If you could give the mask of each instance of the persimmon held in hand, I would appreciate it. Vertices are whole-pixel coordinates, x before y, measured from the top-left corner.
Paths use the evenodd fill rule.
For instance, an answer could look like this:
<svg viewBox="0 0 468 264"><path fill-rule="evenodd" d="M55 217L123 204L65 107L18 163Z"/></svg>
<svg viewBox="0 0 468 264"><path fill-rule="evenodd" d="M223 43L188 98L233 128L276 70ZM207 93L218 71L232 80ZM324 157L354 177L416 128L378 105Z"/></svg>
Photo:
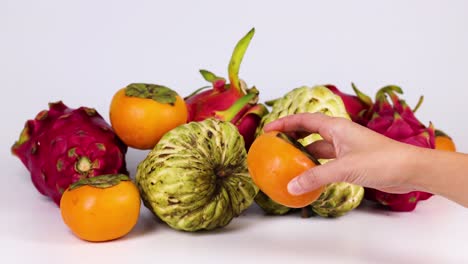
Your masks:
<svg viewBox="0 0 468 264"><path fill-rule="evenodd" d="M274 201L285 206L295 208L300 208L309 205L318 198L325 188L322 187L308 193L300 195L293 195L288 192L287 187L288 183L294 178L309 169L314 167L319 164L316 160L307 153L305 149L301 149L284 134L276 131L273 131L262 134L255 139L249 150L247 158L248 168L253 180L262 191Z"/></svg>
<svg viewBox="0 0 468 264"><path fill-rule="evenodd" d="M88 178L79 181L73 184L63 193L60 203L61 214L64 222L72 231L78 237L84 240L96 242L106 241L116 239L124 236L131 231L136 224L139 216L140 208L140 197L139 192L128 176L120 174L118 175L105 175Z"/></svg>
<svg viewBox="0 0 468 264"><path fill-rule="evenodd" d="M450 137L442 131L440 130L436 130L435 133L435 149L442 150L450 151L454 152L456 151L456 147L451 137Z"/></svg>
<svg viewBox="0 0 468 264"><path fill-rule="evenodd" d="M178 126L187 122L188 111L184 100L174 91L164 86L140 83L135 83L121 89L113 96L110 108L110 118L111 124L116 133L124 143L131 147L138 149L152 149L166 132Z"/></svg>

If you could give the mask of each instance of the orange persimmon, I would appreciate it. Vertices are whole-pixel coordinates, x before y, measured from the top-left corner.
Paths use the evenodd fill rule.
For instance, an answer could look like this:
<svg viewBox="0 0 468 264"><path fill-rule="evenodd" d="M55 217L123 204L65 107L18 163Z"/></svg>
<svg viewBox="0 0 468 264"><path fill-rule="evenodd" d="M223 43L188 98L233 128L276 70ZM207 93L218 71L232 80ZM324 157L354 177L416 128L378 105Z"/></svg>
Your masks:
<svg viewBox="0 0 468 264"><path fill-rule="evenodd" d="M138 149L152 149L166 132L178 126L187 122L188 111L184 100L174 91L167 87L159 85L139 83L133 83L124 88L120 89L113 97L110 107L110 118L111 124L115 132L124 143L129 146Z"/></svg>
<svg viewBox="0 0 468 264"><path fill-rule="evenodd" d="M116 239L124 236L131 231L136 224L140 213L140 196L137 188L127 175L117 174L119 175L104 175L83 179L73 184L63 193L60 203L61 214L64 222L76 236L86 241L99 242Z"/></svg>
<svg viewBox="0 0 468 264"><path fill-rule="evenodd" d="M320 163L307 153L305 149L301 149L292 140L287 138L286 135L276 131L273 131L262 134L255 139L248 152L247 161L249 172L256 185L268 196L277 203L293 208L300 208L309 205L318 198L323 191L324 187L319 188L308 193L300 195L293 195L288 192L287 187L288 183L294 178L307 170L316 166Z"/></svg>
<svg viewBox="0 0 468 264"><path fill-rule="evenodd" d="M435 133L435 149L442 150L450 151L454 152L456 151L456 147L452 138L442 131L440 130L436 130Z"/></svg>

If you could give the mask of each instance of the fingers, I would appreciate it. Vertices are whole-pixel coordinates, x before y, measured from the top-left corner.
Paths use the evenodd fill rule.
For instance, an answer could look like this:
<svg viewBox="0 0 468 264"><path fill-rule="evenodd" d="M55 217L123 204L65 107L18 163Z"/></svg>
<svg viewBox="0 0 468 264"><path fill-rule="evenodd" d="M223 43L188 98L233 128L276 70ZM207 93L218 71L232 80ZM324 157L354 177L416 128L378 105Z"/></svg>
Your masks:
<svg viewBox="0 0 468 264"><path fill-rule="evenodd" d="M341 182L347 180L347 171L345 167L337 160L333 160L323 165L317 166L309 170L298 176L289 182L288 186L288 190L290 194L296 195L300 195L314 190L333 182Z"/></svg>
<svg viewBox="0 0 468 264"><path fill-rule="evenodd" d="M293 138L297 140L297 139L301 139L306 137L310 135L311 133L309 132L299 131L296 131L292 132L282 132Z"/></svg>
<svg viewBox="0 0 468 264"><path fill-rule="evenodd" d="M308 152L313 156L316 158L321 159L329 159L336 158L336 154L335 149L332 143L327 142L324 140L320 140L310 144L305 147Z"/></svg>
<svg viewBox="0 0 468 264"><path fill-rule="evenodd" d="M325 115L321 113L302 113L300 114L296 114L284 117L267 124L264 128L265 132L270 131L276 130L288 133L289 132L299 132L318 133L327 141L331 142L332 136L330 132L332 127L331 121L333 118Z"/></svg>

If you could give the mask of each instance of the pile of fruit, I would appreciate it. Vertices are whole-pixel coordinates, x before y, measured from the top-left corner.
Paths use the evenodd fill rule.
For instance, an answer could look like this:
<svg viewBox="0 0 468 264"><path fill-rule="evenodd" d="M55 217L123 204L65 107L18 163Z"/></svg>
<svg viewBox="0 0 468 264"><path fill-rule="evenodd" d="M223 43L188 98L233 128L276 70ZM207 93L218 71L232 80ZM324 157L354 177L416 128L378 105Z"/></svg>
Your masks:
<svg viewBox="0 0 468 264"><path fill-rule="evenodd" d="M63 221L80 238L90 241L105 241L119 238L130 232L137 222L141 203L173 229L188 231L209 230L226 226L255 202L268 214L282 215L300 208L305 215L310 211L321 217L340 217L358 207L364 199L372 200L393 211L413 211L419 201L428 199L433 194L416 191L405 194L392 194L344 182L333 183L304 195L292 196L285 190L289 180L306 170L329 161L312 157L303 147L322 138L316 133L297 141L279 132L262 133L264 125L284 116L306 112L320 112L330 116L347 118L395 140L425 148L437 148L455 151L452 139L432 125L424 125L415 116L416 108L412 110L400 96L403 90L396 86L386 86L379 90L373 100L353 86L356 95L345 94L332 85L305 86L293 89L280 98L263 104L259 102L260 91L254 86L250 88L239 76L240 65L255 31L253 29L236 44L228 68L228 80L206 70L199 70L203 77L211 86L200 89L184 98L170 88L157 84L133 83L115 92L110 105L110 125L94 109L86 107L71 109L61 102L52 103L32 120L28 120L19 138L12 147L12 153L20 159L29 171L34 185L40 193L49 197L60 207ZM138 165L135 177L131 179L126 168L125 157L128 147L151 151ZM272 177L271 170L278 172Z"/></svg>

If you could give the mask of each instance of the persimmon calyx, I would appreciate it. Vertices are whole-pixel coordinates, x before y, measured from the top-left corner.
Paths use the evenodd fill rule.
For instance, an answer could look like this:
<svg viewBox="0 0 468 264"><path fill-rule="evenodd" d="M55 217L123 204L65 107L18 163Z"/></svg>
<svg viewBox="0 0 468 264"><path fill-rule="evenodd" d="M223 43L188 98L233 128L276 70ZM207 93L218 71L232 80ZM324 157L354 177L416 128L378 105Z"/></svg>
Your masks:
<svg viewBox="0 0 468 264"><path fill-rule="evenodd" d="M119 184L122 181L130 181L130 179L128 175L122 174L104 174L106 175L101 175L93 177L87 178L82 179L70 185L69 189L72 190L76 189L83 186L90 186L103 189L112 187Z"/></svg>
<svg viewBox="0 0 468 264"><path fill-rule="evenodd" d="M160 103L174 105L176 100L177 93L173 90L165 86L153 84L141 83L133 83L128 85L125 89L125 95L131 97L135 97L147 99L151 99L155 101Z"/></svg>
<svg viewBox="0 0 468 264"><path fill-rule="evenodd" d="M316 165L320 165L320 162L307 151L305 147L296 140L293 138L282 132L278 132L276 136L281 139L292 145L296 148L298 149L305 155Z"/></svg>

